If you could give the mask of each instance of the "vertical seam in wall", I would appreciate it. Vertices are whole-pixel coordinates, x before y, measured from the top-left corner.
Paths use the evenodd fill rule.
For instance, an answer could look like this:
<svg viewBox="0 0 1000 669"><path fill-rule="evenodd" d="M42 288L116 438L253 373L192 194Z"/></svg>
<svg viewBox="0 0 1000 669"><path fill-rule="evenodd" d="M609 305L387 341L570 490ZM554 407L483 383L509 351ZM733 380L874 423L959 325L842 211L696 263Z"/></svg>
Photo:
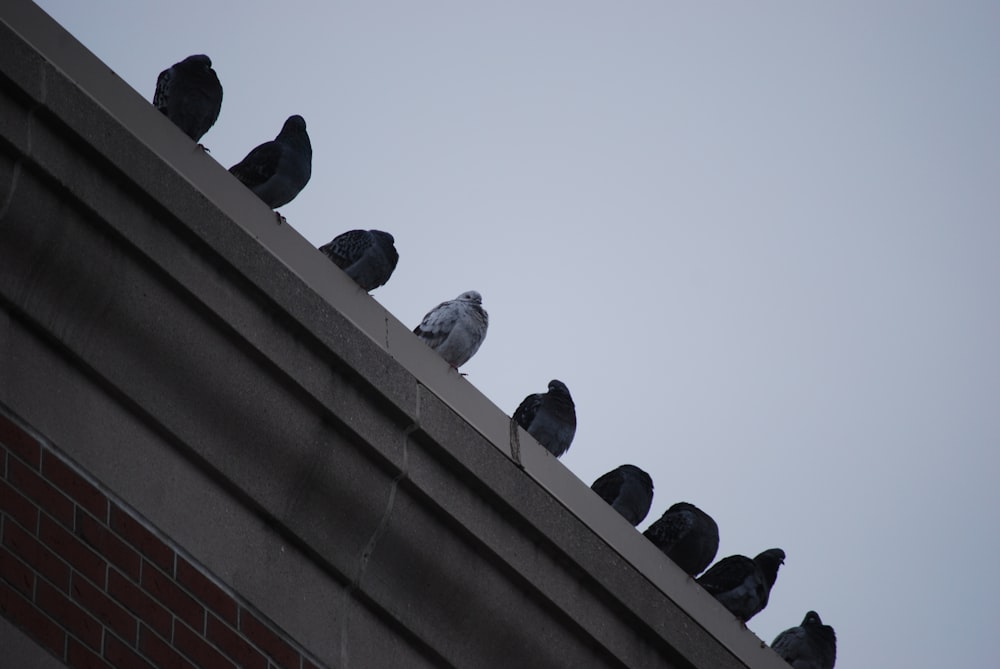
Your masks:
<svg viewBox="0 0 1000 669"><path fill-rule="evenodd" d="M512 416L509 420L509 438L510 454L511 458L518 467L523 470L524 466L521 458L519 434L518 430L519 426L515 419Z"/></svg>
<svg viewBox="0 0 1000 669"><path fill-rule="evenodd" d="M340 669L346 669L349 665L348 635L350 624L351 605L354 592L358 589L367 569L368 563L379 541L386 531L393 512L396 494L399 484L408 475L408 444L411 434L420 428L420 395L418 391L415 420L405 428L402 437L402 466L400 471L390 484L387 502L382 517L362 552L355 577L345 590L344 601L340 638Z"/></svg>
<svg viewBox="0 0 1000 669"><path fill-rule="evenodd" d="M14 163L7 196L0 206L0 222L4 219L8 211L18 184L22 161L21 158L17 158ZM30 122L29 124L29 148L30 150Z"/></svg>
<svg viewBox="0 0 1000 669"><path fill-rule="evenodd" d="M26 155L32 155L32 129L36 112L40 108L44 106L47 98L47 81L45 64L41 63L39 67L39 74L40 100L30 108L27 115L26 130ZM14 162L8 193L6 197L0 206L0 222L6 217L17 187L22 167L22 158L18 157Z"/></svg>

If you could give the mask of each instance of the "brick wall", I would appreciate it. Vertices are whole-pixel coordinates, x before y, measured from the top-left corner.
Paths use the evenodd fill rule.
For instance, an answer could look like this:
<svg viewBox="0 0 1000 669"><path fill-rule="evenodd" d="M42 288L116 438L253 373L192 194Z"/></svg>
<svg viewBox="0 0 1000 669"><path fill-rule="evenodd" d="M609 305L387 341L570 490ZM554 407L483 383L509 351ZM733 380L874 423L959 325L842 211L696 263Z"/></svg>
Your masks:
<svg viewBox="0 0 1000 669"><path fill-rule="evenodd" d="M150 525L113 497L92 484L73 464L0 414L0 613L70 667L160 667L181 668L312 669L319 665L294 642L169 542L150 529Z"/></svg>

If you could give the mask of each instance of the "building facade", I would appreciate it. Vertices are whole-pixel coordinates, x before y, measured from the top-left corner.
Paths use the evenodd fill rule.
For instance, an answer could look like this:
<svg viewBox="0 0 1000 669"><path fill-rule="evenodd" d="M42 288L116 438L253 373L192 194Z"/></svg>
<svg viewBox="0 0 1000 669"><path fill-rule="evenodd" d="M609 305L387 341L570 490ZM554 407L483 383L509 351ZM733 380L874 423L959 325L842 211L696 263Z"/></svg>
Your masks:
<svg viewBox="0 0 1000 669"><path fill-rule="evenodd" d="M9 0L0 7L0 597L3 667L148 667L680 667L776 669L785 665L564 467L288 226L275 226L272 212L208 156L197 150L155 109L28 0Z"/></svg>

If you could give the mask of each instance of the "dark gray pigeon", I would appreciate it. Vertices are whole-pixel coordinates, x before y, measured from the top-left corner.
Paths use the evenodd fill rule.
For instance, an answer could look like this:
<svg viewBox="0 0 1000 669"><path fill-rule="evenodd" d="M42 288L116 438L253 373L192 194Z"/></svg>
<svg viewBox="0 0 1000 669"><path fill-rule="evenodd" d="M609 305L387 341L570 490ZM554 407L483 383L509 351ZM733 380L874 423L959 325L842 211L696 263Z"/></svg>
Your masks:
<svg viewBox="0 0 1000 669"><path fill-rule="evenodd" d="M271 209L276 209L292 201L311 179L311 169L312 149L305 122L301 116L293 115L287 119L277 137L256 147L240 162L228 169L234 176L263 200Z"/></svg>
<svg viewBox="0 0 1000 669"><path fill-rule="evenodd" d="M773 548L758 554L753 560L740 554L727 557L717 563L697 580L704 589L711 594L742 622L746 623L767 605L770 591L776 580L779 567L784 563L785 554L781 549Z"/></svg>
<svg viewBox="0 0 1000 669"><path fill-rule="evenodd" d="M196 142L214 125L220 113L223 95L223 89L209 57L205 55L192 55L177 63L159 74L153 99L154 106L165 115L179 128Z"/></svg>
<svg viewBox="0 0 1000 669"><path fill-rule="evenodd" d="M482 296L476 291L466 291L455 299L441 303L425 315L422 322L412 331L425 343L440 354L450 366L456 370L470 359L478 350L485 338L488 326L488 315L482 306Z"/></svg>
<svg viewBox="0 0 1000 669"><path fill-rule="evenodd" d="M809 611L800 626L794 627L781 632L771 644L772 649L794 669L833 669L836 661L836 636L832 627L823 624L818 614L814 611Z"/></svg>
<svg viewBox="0 0 1000 669"><path fill-rule="evenodd" d="M392 274L398 262L399 257L394 245L394 239L391 234L378 230L351 230L337 236L329 243L318 248L327 256L365 291L370 291L385 284Z"/></svg>
<svg viewBox="0 0 1000 669"><path fill-rule="evenodd" d="M644 520L650 508L653 497L653 482L648 473L631 464L625 464L599 477L591 486L594 491L630 523L635 526Z"/></svg>
<svg viewBox="0 0 1000 669"><path fill-rule="evenodd" d="M548 385L548 392L529 395L522 401L513 414L513 419L551 453L558 458L568 450L575 434L576 424L575 405L566 385L558 380L551 380Z"/></svg>
<svg viewBox="0 0 1000 669"><path fill-rule="evenodd" d="M716 556L719 544L719 529L713 518L694 505L686 502L678 502L665 511L662 516L647 528L642 534L648 539L690 576L695 576L704 570Z"/></svg>

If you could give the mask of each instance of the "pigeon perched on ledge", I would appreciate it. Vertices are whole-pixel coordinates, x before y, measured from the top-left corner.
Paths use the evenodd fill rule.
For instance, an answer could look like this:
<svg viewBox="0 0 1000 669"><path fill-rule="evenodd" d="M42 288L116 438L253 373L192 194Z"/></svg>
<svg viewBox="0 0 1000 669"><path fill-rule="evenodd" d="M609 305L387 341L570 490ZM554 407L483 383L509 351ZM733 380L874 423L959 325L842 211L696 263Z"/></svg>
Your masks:
<svg viewBox="0 0 1000 669"><path fill-rule="evenodd" d="M213 125L219 117L223 95L223 89L209 57L205 55L192 55L177 63L159 74L153 99L153 105L194 141L198 142Z"/></svg>
<svg viewBox="0 0 1000 669"><path fill-rule="evenodd" d="M311 179L311 169L312 149L305 122L301 116L293 115L287 119L277 137L254 148L241 162L229 168L229 172L256 194L272 209L276 209L292 201ZM278 217L279 223L283 220L279 213Z"/></svg>
<svg viewBox="0 0 1000 669"><path fill-rule="evenodd" d="M650 508L653 497L653 482L648 473L631 464L625 464L599 477L591 487L597 494L630 523L635 526L644 520Z"/></svg>
<svg viewBox="0 0 1000 669"><path fill-rule="evenodd" d="M412 331L425 343L440 354L450 366L456 370L470 359L477 352L485 338L488 326L488 315L482 306L482 296L476 291L466 291L455 299L441 303L425 315L422 322Z"/></svg>
<svg viewBox="0 0 1000 669"><path fill-rule="evenodd" d="M370 291L385 284L391 276L398 262L399 256L395 248L393 235L379 230L351 230L337 236L329 243L318 248L328 257L365 291Z"/></svg>
<svg viewBox="0 0 1000 669"><path fill-rule="evenodd" d="M833 669L836 661L836 638L834 630L831 626L823 624L818 614L814 611L808 611L800 626L790 628L780 633L771 644L772 649L794 669Z"/></svg>
<svg viewBox="0 0 1000 669"><path fill-rule="evenodd" d="M648 539L688 575L695 576L704 570L716 556L719 544L719 533L717 524L712 517L694 505L686 502L678 502L665 511L662 516L648 527L642 534Z"/></svg>
<svg viewBox="0 0 1000 669"><path fill-rule="evenodd" d="M576 424L575 405L566 385L558 380L552 380L548 385L548 392L529 395L522 401L513 414L513 419L551 453L558 458L568 450L575 434Z"/></svg>
<svg viewBox="0 0 1000 669"><path fill-rule="evenodd" d="M715 564L704 574L697 579L698 583L712 595L744 624L767 606L770 591L776 580L779 567L784 563L785 553L778 547L761 552L752 560L744 555L735 555L727 557Z"/></svg>

